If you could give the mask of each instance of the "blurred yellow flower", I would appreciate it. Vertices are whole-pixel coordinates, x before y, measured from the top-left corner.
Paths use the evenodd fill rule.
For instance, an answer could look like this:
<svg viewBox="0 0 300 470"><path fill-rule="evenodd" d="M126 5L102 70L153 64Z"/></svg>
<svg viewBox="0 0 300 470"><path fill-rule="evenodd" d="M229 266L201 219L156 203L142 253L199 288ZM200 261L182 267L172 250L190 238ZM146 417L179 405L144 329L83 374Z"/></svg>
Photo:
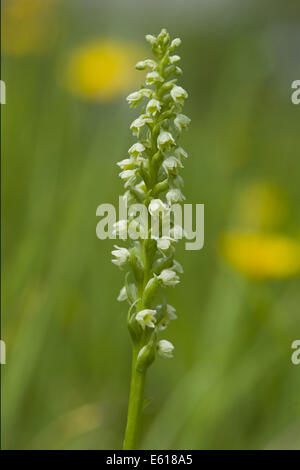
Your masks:
<svg viewBox="0 0 300 470"><path fill-rule="evenodd" d="M69 91L80 98L87 100L98 101L108 101L126 93L129 89L137 83L138 77L132 64L140 58L141 49L131 44L108 39L104 40L99 39L88 43L74 50L71 54L67 62L64 84Z"/></svg>
<svg viewBox="0 0 300 470"><path fill-rule="evenodd" d="M52 14L55 10L54 7L58 0L9 0L3 4L2 29L2 43L6 54L20 56L43 51L49 44L50 39L53 35L53 27L56 23L53 19Z"/></svg>
<svg viewBox="0 0 300 470"><path fill-rule="evenodd" d="M279 226L286 218L288 210L284 196L277 186L269 182L256 182L248 186L241 192L239 199L239 223L248 228L258 230L269 230Z"/></svg>
<svg viewBox="0 0 300 470"><path fill-rule="evenodd" d="M300 273L300 242L287 236L274 234L232 232L224 236L221 244L222 252L226 260L237 270L247 277L256 280L281 279L296 275Z"/></svg>

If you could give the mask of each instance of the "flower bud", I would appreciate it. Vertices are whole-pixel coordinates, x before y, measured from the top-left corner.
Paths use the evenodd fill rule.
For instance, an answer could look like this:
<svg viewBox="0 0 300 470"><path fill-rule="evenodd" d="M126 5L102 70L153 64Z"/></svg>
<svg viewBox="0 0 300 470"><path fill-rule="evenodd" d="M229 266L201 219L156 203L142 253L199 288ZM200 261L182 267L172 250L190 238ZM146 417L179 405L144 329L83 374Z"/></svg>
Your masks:
<svg viewBox="0 0 300 470"><path fill-rule="evenodd" d="M157 40L155 36L148 34L145 37L146 41L153 47L156 46L157 42Z"/></svg>
<svg viewBox="0 0 300 470"><path fill-rule="evenodd" d="M138 62L135 67L138 70L144 70L148 67L152 69L152 70L157 67L157 63L153 60L149 59L144 59L146 60L140 61Z"/></svg>
<svg viewBox="0 0 300 470"><path fill-rule="evenodd" d="M160 274L158 277L158 278L161 282L163 286L174 286L180 282L178 275L173 270L169 269L164 269Z"/></svg>
<svg viewBox="0 0 300 470"><path fill-rule="evenodd" d="M174 101L175 102L183 103L183 100L188 97L188 95L186 91L180 86L174 85L170 93L172 98Z"/></svg>
<svg viewBox="0 0 300 470"><path fill-rule="evenodd" d="M168 45L170 41L170 37L168 32L164 27L159 34L157 38L158 42L162 44L164 46Z"/></svg>
<svg viewBox="0 0 300 470"><path fill-rule="evenodd" d="M136 63L135 68L140 71L145 70L146 68L146 66L145 61L138 61L140 62Z"/></svg>
<svg viewBox="0 0 300 470"><path fill-rule="evenodd" d="M172 343L166 340L160 340L158 343L158 354L163 357L166 358L172 358L173 356L174 347Z"/></svg>
<svg viewBox="0 0 300 470"><path fill-rule="evenodd" d="M170 63L173 65L177 64L181 59L180 56L176 55L172 55L174 56L170 56Z"/></svg>
<svg viewBox="0 0 300 470"><path fill-rule="evenodd" d="M164 236L158 239L157 240L157 248L162 249L160 250L165 251L169 249L171 245L171 238L166 236Z"/></svg>
<svg viewBox="0 0 300 470"><path fill-rule="evenodd" d="M175 49L175 48L180 46L181 44L181 39L179 38L174 38L176 39L172 40L170 47L170 49L171 51Z"/></svg>

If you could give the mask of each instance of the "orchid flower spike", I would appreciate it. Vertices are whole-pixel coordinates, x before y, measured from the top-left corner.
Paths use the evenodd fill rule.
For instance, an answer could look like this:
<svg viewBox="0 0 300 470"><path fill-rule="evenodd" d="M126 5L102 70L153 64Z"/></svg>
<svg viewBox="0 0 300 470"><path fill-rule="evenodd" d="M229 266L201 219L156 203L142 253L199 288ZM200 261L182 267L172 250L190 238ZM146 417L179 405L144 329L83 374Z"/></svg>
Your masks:
<svg viewBox="0 0 300 470"><path fill-rule="evenodd" d="M136 70L146 70L144 82L140 88L128 95L127 100L130 108L142 107L141 115L134 116L130 128L134 138L128 151L129 156L117 163L121 170L120 175L125 190L122 199L126 203L128 215L115 223L113 233L116 238L127 240L127 248L116 245L112 253L114 257L112 262L126 272L125 283L118 296L119 301L128 303L127 325L133 341L133 375L127 426L124 444L124 449L133 449L137 444L136 430L132 423L142 414L143 399L136 394L143 393L141 386L136 386L136 380L141 384L148 368L157 355L172 358L174 347L169 341L158 338L161 333L176 316L175 308L166 303L164 293L169 286L173 287L179 284L183 268L174 258L176 242L184 235L184 231L172 215L172 205L182 203L185 199L183 188L183 179L179 174L188 155L178 142L184 130L188 128L190 120L183 112L184 101L188 98L188 93L177 81L182 72L178 65L181 59L175 51L181 44L180 38L171 39L166 29L162 29L158 36L147 35L146 39L155 57L141 60L136 65ZM154 219L159 222L156 230L148 225ZM165 232L163 228L165 220L169 220L169 233ZM141 211L139 216L132 210L139 204Z"/></svg>

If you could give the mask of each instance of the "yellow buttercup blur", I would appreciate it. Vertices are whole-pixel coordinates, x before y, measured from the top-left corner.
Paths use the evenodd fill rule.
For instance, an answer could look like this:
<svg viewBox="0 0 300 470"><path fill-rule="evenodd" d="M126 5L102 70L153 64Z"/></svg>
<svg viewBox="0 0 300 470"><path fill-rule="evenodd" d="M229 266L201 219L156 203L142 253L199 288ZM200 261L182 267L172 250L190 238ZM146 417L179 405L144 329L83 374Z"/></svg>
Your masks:
<svg viewBox="0 0 300 470"><path fill-rule="evenodd" d="M119 42L115 40L99 39L87 43L73 50L68 59L66 65L64 84L66 89L74 95L82 99L92 101L109 101L125 94L137 81L138 77L133 65L141 53L141 49L131 44L127 44L123 41Z"/></svg>
<svg viewBox="0 0 300 470"><path fill-rule="evenodd" d="M247 277L254 280L282 279L297 275L300 271L300 244L298 240L282 235L233 232L225 235L222 240L222 252L226 260L238 271Z"/></svg>

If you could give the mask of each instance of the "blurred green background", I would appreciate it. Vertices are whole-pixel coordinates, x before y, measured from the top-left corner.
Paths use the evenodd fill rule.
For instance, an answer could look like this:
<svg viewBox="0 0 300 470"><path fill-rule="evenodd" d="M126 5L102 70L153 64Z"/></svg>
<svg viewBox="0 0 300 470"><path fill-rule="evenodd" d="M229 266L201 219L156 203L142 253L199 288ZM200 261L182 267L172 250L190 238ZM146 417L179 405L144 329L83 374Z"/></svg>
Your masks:
<svg viewBox="0 0 300 470"><path fill-rule="evenodd" d="M300 6L297 2L219 0L215 1L59 0L8 0L2 2L2 75L7 87L7 104L1 106L2 120L2 338L7 343L7 364L2 367L2 447L6 449L112 449L121 447L126 418L130 373L131 345L125 322L126 308L116 300L124 277L110 262L113 241L96 239L96 207L103 202L117 203L122 187L115 162L124 158L133 140L128 129L137 112L128 108L124 98L140 84L140 73L134 71L135 60L146 57L144 34L157 34L163 26L183 40L180 52L184 74L180 83L190 92L184 112L193 119L189 130L181 141L190 156L184 170L186 203L205 203L205 245L202 251L185 251L183 242L176 257L186 269L180 286L168 290L168 302L177 308L179 319L171 324L165 335L176 347L174 360L157 359L149 371L146 396L153 399L145 410L142 448L163 449L211 449L300 448L300 366L291 364L292 342L300 337L299 243L300 164L299 123L300 106L291 104L291 82L299 78Z"/></svg>

